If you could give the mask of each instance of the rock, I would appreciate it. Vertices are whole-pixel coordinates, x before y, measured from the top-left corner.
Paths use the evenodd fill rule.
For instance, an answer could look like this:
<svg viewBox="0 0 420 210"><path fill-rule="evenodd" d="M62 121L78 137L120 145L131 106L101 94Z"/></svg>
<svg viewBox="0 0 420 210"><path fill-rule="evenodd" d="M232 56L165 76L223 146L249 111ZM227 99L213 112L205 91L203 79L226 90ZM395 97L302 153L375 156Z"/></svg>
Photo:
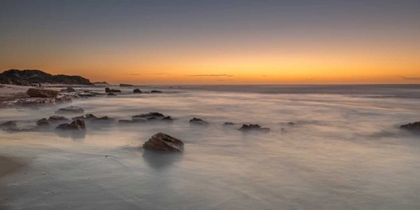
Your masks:
<svg viewBox="0 0 420 210"><path fill-rule="evenodd" d="M68 121L68 119L62 116L50 116L48 119L48 121L52 122L67 121Z"/></svg>
<svg viewBox="0 0 420 210"><path fill-rule="evenodd" d="M132 87L134 85L128 84L120 84L120 87Z"/></svg>
<svg viewBox="0 0 420 210"><path fill-rule="evenodd" d="M107 116L102 117L93 119L92 120L96 122L113 122L116 120L113 118L111 118Z"/></svg>
<svg viewBox="0 0 420 210"><path fill-rule="evenodd" d="M72 123L68 124L70 123L61 124L55 128L58 130L86 130L85 122L82 120L76 119L78 120L74 120Z"/></svg>
<svg viewBox="0 0 420 210"><path fill-rule="evenodd" d="M93 120L98 118L94 115L92 114L91 114L84 114L86 115L74 117L73 120Z"/></svg>
<svg viewBox="0 0 420 210"><path fill-rule="evenodd" d="M67 87L66 91L70 93L71 92L76 92L74 88L70 87Z"/></svg>
<svg viewBox="0 0 420 210"><path fill-rule="evenodd" d="M46 118L42 118L44 119L41 119L36 122L37 126L49 126L50 124L50 123Z"/></svg>
<svg viewBox="0 0 420 210"><path fill-rule="evenodd" d="M0 128L17 128L17 124L13 121L9 121L5 122L1 124L0 123Z"/></svg>
<svg viewBox="0 0 420 210"><path fill-rule="evenodd" d="M121 93L121 90L115 89L111 89L110 91L114 93Z"/></svg>
<svg viewBox="0 0 420 210"><path fill-rule="evenodd" d="M116 94L112 92L109 92L108 91L107 96L118 96Z"/></svg>
<svg viewBox="0 0 420 210"><path fill-rule="evenodd" d="M292 122L288 122L288 125L292 126L296 124Z"/></svg>
<svg viewBox="0 0 420 210"><path fill-rule="evenodd" d="M87 79L80 76L55 75L52 75L39 70L23 70L11 69L0 74L0 83L4 84L8 84L25 85L29 86L34 83L38 84L40 83L61 84L73 84L92 85L92 83ZM15 83L9 83L13 81Z"/></svg>
<svg viewBox="0 0 420 210"><path fill-rule="evenodd" d="M59 97L55 99L55 103L59 103L72 102L72 97L65 95L66 96Z"/></svg>
<svg viewBox="0 0 420 210"><path fill-rule="evenodd" d="M55 112L56 113L82 113L85 111L81 108L76 106L68 106L70 107L62 108L60 109Z"/></svg>
<svg viewBox="0 0 420 210"><path fill-rule="evenodd" d="M152 90L151 93L164 93L162 91L156 90Z"/></svg>
<svg viewBox="0 0 420 210"><path fill-rule="evenodd" d="M420 132L420 120L419 122L409 123L410 124L401 125L400 128L403 129L407 130L412 131Z"/></svg>
<svg viewBox="0 0 420 210"><path fill-rule="evenodd" d="M176 138L166 134L160 132L154 135L147 141L143 144L143 148L147 150L159 151L164 152L183 152L184 148L184 143L180 140Z"/></svg>
<svg viewBox="0 0 420 210"><path fill-rule="evenodd" d="M55 103L55 99L51 98L31 98L27 99L18 99L15 104L19 106L30 106L47 105L53 104Z"/></svg>
<svg viewBox="0 0 420 210"><path fill-rule="evenodd" d="M267 132L271 130L268 128L262 128L260 125L256 124L252 124L246 125L248 124L243 124L243 126L238 130L246 132L247 131L258 131Z"/></svg>
<svg viewBox="0 0 420 210"><path fill-rule="evenodd" d="M142 91L141 90L137 88L138 89L134 89L133 92L134 93L142 93Z"/></svg>
<svg viewBox="0 0 420 210"><path fill-rule="evenodd" d="M203 125L208 125L209 123L199 118L194 118L189 121L190 124Z"/></svg>
<svg viewBox="0 0 420 210"><path fill-rule="evenodd" d="M29 88L27 91L27 95L31 96L29 97L47 98L56 98L59 92L54 90L44 89L33 88Z"/></svg>
<svg viewBox="0 0 420 210"><path fill-rule="evenodd" d="M106 87L108 88L105 88L105 92L108 93L112 92L111 91L110 88Z"/></svg>
<svg viewBox="0 0 420 210"><path fill-rule="evenodd" d="M146 114L144 114L136 115L132 117L133 119L136 118L152 118L150 117L160 118L165 117L162 113L156 112L150 112Z"/></svg>
<svg viewBox="0 0 420 210"><path fill-rule="evenodd" d="M227 126L236 125L234 123L230 122L226 122L222 125Z"/></svg>
<svg viewBox="0 0 420 210"><path fill-rule="evenodd" d="M167 116L165 117L164 117L160 120L162 121L173 122L173 118L171 116Z"/></svg>

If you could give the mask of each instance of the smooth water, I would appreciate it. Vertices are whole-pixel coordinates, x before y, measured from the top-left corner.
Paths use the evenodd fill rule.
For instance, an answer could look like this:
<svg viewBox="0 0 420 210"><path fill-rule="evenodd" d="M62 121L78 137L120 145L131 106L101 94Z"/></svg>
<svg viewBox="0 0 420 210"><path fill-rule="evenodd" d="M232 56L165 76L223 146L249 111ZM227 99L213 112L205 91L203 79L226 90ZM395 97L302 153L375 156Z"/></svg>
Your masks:
<svg viewBox="0 0 420 210"><path fill-rule="evenodd" d="M9 209L251 209L420 209L420 136L399 130L398 125L420 120L419 98L420 88L395 88L359 87L360 92L348 91L326 91L315 86L307 91L290 91L290 87L270 87L267 93L260 86L254 91L253 87L191 87L187 89L165 89L165 94L129 94L116 97L99 97L77 100L71 104L82 107L86 113L129 120L133 115L157 111L176 119L172 124L160 123L128 125L89 125L85 136L64 136L52 131L11 133L0 131L0 156L14 157L27 165L15 173L0 178L0 206ZM167 155L145 152L140 146L157 132L163 132L181 139L185 142L185 152L181 155ZM35 120L53 115L55 110L70 104L34 109L0 109L1 121L18 120L19 127L29 127L35 125ZM257 123L272 130L268 133L243 133L237 130L244 123ZM192 126L187 122L193 117L199 117L211 123L208 127ZM235 127L223 127L223 122L235 122Z"/></svg>

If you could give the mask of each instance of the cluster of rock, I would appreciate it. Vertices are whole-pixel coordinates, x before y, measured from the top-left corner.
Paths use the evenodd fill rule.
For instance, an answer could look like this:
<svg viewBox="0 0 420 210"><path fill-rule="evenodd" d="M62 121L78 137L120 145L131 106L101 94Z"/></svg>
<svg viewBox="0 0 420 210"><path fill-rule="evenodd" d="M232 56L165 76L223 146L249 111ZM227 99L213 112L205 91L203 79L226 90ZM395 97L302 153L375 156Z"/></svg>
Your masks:
<svg viewBox="0 0 420 210"><path fill-rule="evenodd" d="M44 72L40 70L23 70L11 69L4 72L0 74L0 84L8 84L19 85L30 86L34 84L44 83L57 84L70 84L89 85L93 84L87 79L80 76L56 75L52 75Z"/></svg>
<svg viewBox="0 0 420 210"><path fill-rule="evenodd" d="M132 119L130 120L119 120L119 123L134 123L151 122L159 122L157 121L166 122L173 122L173 118L170 116L165 116L164 114L157 112L151 112L149 113L132 116Z"/></svg>

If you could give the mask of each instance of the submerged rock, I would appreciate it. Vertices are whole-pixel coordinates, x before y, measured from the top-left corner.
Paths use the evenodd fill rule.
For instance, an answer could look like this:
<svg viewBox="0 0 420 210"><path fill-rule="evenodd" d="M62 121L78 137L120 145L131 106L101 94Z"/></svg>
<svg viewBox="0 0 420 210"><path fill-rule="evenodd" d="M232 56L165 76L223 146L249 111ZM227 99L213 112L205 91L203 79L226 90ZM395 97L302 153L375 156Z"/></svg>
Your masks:
<svg viewBox="0 0 420 210"><path fill-rule="evenodd" d="M420 132L420 121L418 122L410 123L403 125L400 126L401 130L402 129L413 131Z"/></svg>
<svg viewBox="0 0 420 210"><path fill-rule="evenodd" d="M151 137L150 139L143 144L143 148L147 150L159 151L164 152L183 152L184 148L184 143L180 140L176 138L166 134L159 132Z"/></svg>
<svg viewBox="0 0 420 210"><path fill-rule="evenodd" d="M142 91L141 90L137 88L138 89L134 89L133 92L134 93L142 93Z"/></svg>
<svg viewBox="0 0 420 210"><path fill-rule="evenodd" d="M115 89L111 89L110 91L114 93L121 93L121 90Z"/></svg>
<svg viewBox="0 0 420 210"><path fill-rule="evenodd" d="M156 90L151 90L151 93L164 93L162 91Z"/></svg>
<svg viewBox="0 0 420 210"><path fill-rule="evenodd" d="M52 90L46 89L33 88L29 88L27 91L27 95L30 97L47 98L56 98L59 92L59 91Z"/></svg>
<svg viewBox="0 0 420 210"><path fill-rule="evenodd" d="M98 118L94 115L92 114L85 114L85 115L74 117L73 120L79 120L77 119L82 120L93 120Z"/></svg>
<svg viewBox="0 0 420 210"><path fill-rule="evenodd" d="M84 130L86 129L85 122L83 120L77 119L78 120L74 120L72 123L68 124L70 123L61 124L55 128L58 130Z"/></svg>
<svg viewBox="0 0 420 210"><path fill-rule="evenodd" d="M72 97L68 96L61 96L63 97L58 97L55 99L55 103L61 103L70 102L72 101Z"/></svg>
<svg viewBox="0 0 420 210"><path fill-rule="evenodd" d="M8 121L0 124L0 128L17 128L17 125L15 121Z"/></svg>
<svg viewBox="0 0 420 210"><path fill-rule="evenodd" d="M150 112L146 114L144 114L136 115L132 117L133 121L143 121L141 122L150 121L161 121L172 122L173 120L174 119L170 117L172 116L166 116L161 113L157 112Z"/></svg>
<svg viewBox="0 0 420 210"><path fill-rule="evenodd" d="M48 121L52 122L67 121L68 121L68 119L62 116L50 116L48 119Z"/></svg>
<svg viewBox="0 0 420 210"><path fill-rule="evenodd" d="M257 131L268 132L271 130L268 128L262 128L260 125L256 124L252 124L246 125L248 124L243 124L243 126L238 130L243 131Z"/></svg>
<svg viewBox="0 0 420 210"><path fill-rule="evenodd" d="M208 122L203 120L199 118L194 118L196 117L192 118L189 122L190 124L201 125L206 125L210 124Z"/></svg>
<svg viewBox="0 0 420 210"><path fill-rule="evenodd" d="M107 116L102 117L93 119L92 120L92 121L99 122L113 122L116 120L113 118L111 118Z"/></svg>
<svg viewBox="0 0 420 210"><path fill-rule="evenodd" d="M165 117L162 113L156 112L150 112L146 114L144 114L136 115L132 117L133 119L136 118L147 118L145 119L153 117L157 118L164 117Z"/></svg>
<svg viewBox="0 0 420 210"><path fill-rule="evenodd" d="M292 126L296 124L294 122L290 122L289 121L288 125Z"/></svg>
<svg viewBox="0 0 420 210"><path fill-rule="evenodd" d="M55 113L82 113L85 111L81 108L76 106L71 106L63 108L62 108L56 111Z"/></svg>
<svg viewBox="0 0 420 210"><path fill-rule="evenodd" d="M49 126L50 124L50 123L46 118L42 118L44 119L41 119L36 122L37 126Z"/></svg>
<svg viewBox="0 0 420 210"><path fill-rule="evenodd" d="M70 93L71 92L76 92L74 88L70 87L67 87L66 91Z"/></svg>
<svg viewBox="0 0 420 210"><path fill-rule="evenodd" d="M163 121L172 122L175 120L170 116L167 116L165 118L164 116L161 120Z"/></svg>
<svg viewBox="0 0 420 210"><path fill-rule="evenodd" d="M227 126L236 125L232 122L226 122L222 125Z"/></svg>
<svg viewBox="0 0 420 210"><path fill-rule="evenodd" d="M108 91L107 96L118 96L116 94L112 92L109 92Z"/></svg>

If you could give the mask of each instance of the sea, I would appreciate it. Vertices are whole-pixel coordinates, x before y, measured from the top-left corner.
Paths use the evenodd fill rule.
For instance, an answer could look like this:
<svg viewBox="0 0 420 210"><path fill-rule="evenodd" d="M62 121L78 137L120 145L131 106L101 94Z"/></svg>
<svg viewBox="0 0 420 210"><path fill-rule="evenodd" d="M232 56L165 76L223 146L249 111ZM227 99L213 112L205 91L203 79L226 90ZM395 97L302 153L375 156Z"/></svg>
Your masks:
<svg viewBox="0 0 420 210"><path fill-rule="evenodd" d="M123 92L114 97L101 96L77 99L72 102L53 106L23 107L0 109L0 122L15 120L22 132L0 131L0 155L22 163L23 167L0 178L0 209L89 209L202 210L217 209L250 210L277 209L304 210L326 209L337 210L357 209L398 210L420 210L420 135L398 128L403 124L420 121L420 85L211 85L175 86L140 86L141 91L162 90L160 94L143 93L134 95L132 87L115 87ZM155 122L124 124L118 122L97 124L87 122L87 131L81 135L65 135L50 128L32 131L37 120L55 115L57 110L71 105L77 106L98 117L108 116L120 120L129 120L132 116L152 112L159 112L175 119L172 123ZM141 145L159 131L182 140L185 144L183 154L164 154L145 151ZM243 124L257 124L265 128L270 128L270 132L244 132L239 130ZM188 121L195 117L208 121L208 126L191 125ZM82 89L101 92L105 89L83 87ZM82 114L63 115L71 118ZM224 122L231 122L235 124L227 127Z"/></svg>

